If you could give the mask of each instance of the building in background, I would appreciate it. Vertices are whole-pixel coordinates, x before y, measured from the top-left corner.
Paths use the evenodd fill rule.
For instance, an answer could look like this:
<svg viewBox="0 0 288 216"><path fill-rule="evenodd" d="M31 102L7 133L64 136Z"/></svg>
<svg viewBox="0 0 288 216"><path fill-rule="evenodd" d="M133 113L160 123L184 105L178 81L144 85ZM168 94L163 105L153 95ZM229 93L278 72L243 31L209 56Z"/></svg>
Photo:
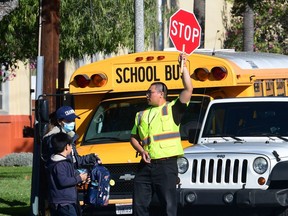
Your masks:
<svg viewBox="0 0 288 216"><path fill-rule="evenodd" d="M30 89L30 83L31 76L30 72L29 65L24 65L23 63L19 63L19 68L16 73L9 71L1 70L2 77L6 81L2 81L0 91L0 135L1 139L0 152L0 157L10 153L17 152L31 152L33 148L33 134L31 130L33 126L32 103Z"/></svg>
<svg viewBox="0 0 288 216"><path fill-rule="evenodd" d="M0 136L2 140L0 147L0 157L1 157L14 152L33 152L33 132L32 130L34 122L34 102L35 98L34 94L31 90L35 89L36 84L35 73L36 75L35 68L31 68L30 65L26 65L19 63L20 67L13 71L8 71L4 68L1 68L3 78L7 78L8 79L0 84ZM226 20L229 14L230 8L225 0L168 0L166 3L165 7L170 7L175 6L189 11L194 12L202 28L202 41L201 48L210 49L219 49L223 48L223 42L225 31ZM95 58L91 59L84 59L81 61L65 63L65 87L68 87L69 80L72 73L80 66L81 66L110 56L95 55ZM173 46L169 40L168 29L169 23L162 22L161 43L164 50ZM159 0L159 4L161 5L163 1ZM153 49L157 49L157 45L155 45ZM126 54L124 52L120 54Z"/></svg>

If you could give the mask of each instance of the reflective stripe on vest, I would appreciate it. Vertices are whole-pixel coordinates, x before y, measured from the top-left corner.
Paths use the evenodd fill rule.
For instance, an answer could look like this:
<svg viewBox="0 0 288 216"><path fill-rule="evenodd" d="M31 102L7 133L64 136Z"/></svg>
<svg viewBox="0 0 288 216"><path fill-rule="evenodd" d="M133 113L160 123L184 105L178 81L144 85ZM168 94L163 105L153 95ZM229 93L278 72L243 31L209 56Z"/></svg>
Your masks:
<svg viewBox="0 0 288 216"><path fill-rule="evenodd" d="M162 111L162 116L168 115L168 103L170 102L166 102L165 106L163 106Z"/></svg>
<svg viewBox="0 0 288 216"><path fill-rule="evenodd" d="M149 137L147 137L142 140L143 145L149 145L151 142L151 138Z"/></svg>
<svg viewBox="0 0 288 216"><path fill-rule="evenodd" d="M178 138L180 137L180 133L178 132L174 133L170 133L164 134L154 135L153 138L154 141L160 141L170 139ZM149 145L151 142L151 138L149 137L145 138L142 141L143 145Z"/></svg>
<svg viewBox="0 0 288 216"><path fill-rule="evenodd" d="M180 137L180 133L178 132L174 132L176 133L170 133L155 135L153 137L154 141L159 141L167 139L171 139L178 138Z"/></svg>
<svg viewBox="0 0 288 216"><path fill-rule="evenodd" d="M138 117L137 121L138 125L140 125L142 116L143 116L144 112L145 111L140 111L138 115Z"/></svg>

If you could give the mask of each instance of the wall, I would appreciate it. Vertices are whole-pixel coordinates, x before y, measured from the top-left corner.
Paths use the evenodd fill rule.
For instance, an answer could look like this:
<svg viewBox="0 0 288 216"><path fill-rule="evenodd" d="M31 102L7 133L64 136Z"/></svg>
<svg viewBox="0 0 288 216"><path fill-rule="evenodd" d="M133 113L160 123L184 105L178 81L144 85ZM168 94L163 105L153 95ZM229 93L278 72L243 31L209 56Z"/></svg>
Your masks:
<svg viewBox="0 0 288 216"><path fill-rule="evenodd" d="M204 45L206 49L213 49L215 46L215 49L223 49L223 42L225 35L226 32L225 27L226 23L222 20L227 19L228 24L229 24L230 16L229 16L231 8L231 4L228 4L226 1L222 0L206 0L206 14L205 12L206 17L205 28L205 45ZM209 4L207 4L208 1ZM218 33L216 32L219 31Z"/></svg>
<svg viewBox="0 0 288 216"><path fill-rule="evenodd" d="M33 122L31 103L30 94L30 73L29 66L22 64L24 63L19 62L19 68L16 72L16 77L10 81L6 81L5 85L8 85L8 88L3 89L9 94L6 109L9 109L0 113L0 135L1 139L0 152L0 157L1 157L14 152L33 152L33 138L29 137L24 137L23 131L24 127L33 127L34 120Z"/></svg>

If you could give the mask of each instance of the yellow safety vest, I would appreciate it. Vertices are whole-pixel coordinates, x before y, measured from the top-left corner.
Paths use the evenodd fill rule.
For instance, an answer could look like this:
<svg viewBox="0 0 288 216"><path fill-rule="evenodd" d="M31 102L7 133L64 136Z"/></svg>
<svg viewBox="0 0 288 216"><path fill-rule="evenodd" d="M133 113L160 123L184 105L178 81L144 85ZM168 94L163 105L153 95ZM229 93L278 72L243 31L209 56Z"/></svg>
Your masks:
<svg viewBox="0 0 288 216"><path fill-rule="evenodd" d="M181 143L181 139L179 131L179 126L175 124L174 119L173 121L172 107L175 103L177 99L158 107L151 107L143 111L137 113L135 121L139 135L145 150L149 153L151 159L156 159L175 156L183 155L183 149Z"/></svg>

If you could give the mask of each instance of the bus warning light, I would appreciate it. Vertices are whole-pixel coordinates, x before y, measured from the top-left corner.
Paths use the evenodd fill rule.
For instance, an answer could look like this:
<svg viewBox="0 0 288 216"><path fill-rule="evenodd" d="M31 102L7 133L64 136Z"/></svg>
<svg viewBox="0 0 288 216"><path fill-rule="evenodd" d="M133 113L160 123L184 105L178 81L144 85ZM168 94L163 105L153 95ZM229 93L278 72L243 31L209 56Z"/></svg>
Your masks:
<svg viewBox="0 0 288 216"><path fill-rule="evenodd" d="M135 61L138 62L142 61L143 59L143 57L136 57Z"/></svg>
<svg viewBox="0 0 288 216"><path fill-rule="evenodd" d="M94 83L96 87L100 87L104 86L107 82L107 80L108 80L106 75L102 73L98 73L100 74L93 74L91 77L92 82Z"/></svg>
<svg viewBox="0 0 288 216"><path fill-rule="evenodd" d="M149 56L145 59L148 61L151 61L155 58L153 56Z"/></svg>
<svg viewBox="0 0 288 216"><path fill-rule="evenodd" d="M208 69L204 68L196 68L194 72L196 76L198 79L198 80L202 81L206 81L208 78L210 74Z"/></svg>
<svg viewBox="0 0 288 216"><path fill-rule="evenodd" d="M214 67L214 69L213 67L211 71L213 75L213 77L217 80L221 80L225 78L226 78L227 74L227 70L223 67Z"/></svg>
<svg viewBox="0 0 288 216"><path fill-rule="evenodd" d="M83 88L89 85L90 81L90 79L87 75L83 74L80 74L76 76L75 75L74 79L77 85L81 88Z"/></svg>
<svg viewBox="0 0 288 216"><path fill-rule="evenodd" d="M165 59L165 56L161 56L163 55L159 56L158 55L157 60L161 60Z"/></svg>

